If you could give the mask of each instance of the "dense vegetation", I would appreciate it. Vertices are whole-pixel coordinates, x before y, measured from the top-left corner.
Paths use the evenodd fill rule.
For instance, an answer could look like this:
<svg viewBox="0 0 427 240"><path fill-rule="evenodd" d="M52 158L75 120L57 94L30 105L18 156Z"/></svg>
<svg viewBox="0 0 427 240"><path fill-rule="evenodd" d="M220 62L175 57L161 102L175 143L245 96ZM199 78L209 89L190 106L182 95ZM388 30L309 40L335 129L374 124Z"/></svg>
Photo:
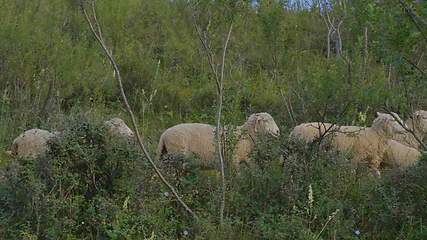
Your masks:
<svg viewBox="0 0 427 240"><path fill-rule="evenodd" d="M0 239L328 239L427 239L427 178L425 161L410 169L386 171L381 179L371 178L362 172L353 172L347 165L349 156L302 146L287 139L289 129L300 122L321 121L364 126L369 125L377 110L392 109L406 119L411 110L427 109L427 59L425 55L427 42L427 2L407 0L309 1L245 0L189 1L185 0L115 1L97 1L97 10L104 37L112 50L122 72L125 90L136 113L149 150L153 153L161 132L168 127L180 122L199 122L214 123L216 102L215 84L207 57L195 30L196 24L205 32L219 61L229 25L234 23L225 61L225 95L224 124L240 125L251 112L270 112L282 130L282 136L258 147L252 156L258 167L236 175L232 166L227 166L226 225L221 229L218 224L219 196L219 180L215 171L200 171L195 168L182 168L182 163L193 159L176 159L176 165L164 164L162 169L202 220L196 222L182 209L152 171L134 143L115 140L102 126L101 122L117 115L127 120L111 66L93 37L80 11L78 1L63 0L11 1L2 0L0 10L0 150ZM24 130L36 127L65 133L50 142L51 150L45 157L38 159L11 159L4 153L14 138ZM289 157L282 167L277 160L281 153Z"/></svg>

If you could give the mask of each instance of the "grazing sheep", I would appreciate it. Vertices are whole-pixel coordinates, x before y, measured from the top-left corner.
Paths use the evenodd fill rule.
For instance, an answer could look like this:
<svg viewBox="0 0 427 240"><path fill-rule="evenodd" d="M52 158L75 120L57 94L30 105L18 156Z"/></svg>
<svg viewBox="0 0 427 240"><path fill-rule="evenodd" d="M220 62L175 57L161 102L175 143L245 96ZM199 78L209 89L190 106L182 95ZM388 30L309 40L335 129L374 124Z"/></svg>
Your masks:
<svg viewBox="0 0 427 240"><path fill-rule="evenodd" d="M289 136L290 138L302 140L307 143L314 141L320 137L324 135L328 135L335 132L350 134L356 134L360 131L366 127L352 126L346 126L332 125L331 123L313 122L310 123L303 123L295 127L291 132ZM328 132L325 134L326 130Z"/></svg>
<svg viewBox="0 0 427 240"><path fill-rule="evenodd" d="M396 168L394 167L407 167L412 165L416 163L422 154L417 149L420 144L411 133L405 131L404 133L399 134L395 134L392 136L392 140L388 140L384 153L383 159L380 167ZM422 139L424 135L427 130L427 111L418 111L414 113L413 118L405 121L406 126L414 131L418 137ZM395 116L403 123L399 116L394 113Z"/></svg>
<svg viewBox="0 0 427 240"><path fill-rule="evenodd" d="M420 110L415 112L414 113L411 119L406 120L405 123L409 129L413 130L415 134L418 138L422 140L427 132L427 111ZM393 137L393 139L399 142L400 143L412 148L418 149L420 148L420 144L412 134L408 132L403 133L405 134L400 134Z"/></svg>
<svg viewBox="0 0 427 240"><path fill-rule="evenodd" d="M398 134L391 134L393 140L387 139L384 146L382 159L375 160L380 162L381 167L406 167L416 163L421 154L417 149L421 146L412 134L405 131ZM303 123L294 128L291 133L290 137L299 139L308 142L313 141L323 135L326 130L331 131L327 135L334 133L338 133L338 137L333 141L338 141L351 136L351 135L356 136L361 132L365 131L365 128L357 126L333 126L329 123L324 123L314 122L312 123ZM405 121L406 126L414 131L418 137L422 139L425 133L427 133L427 111L421 111L416 111L411 119ZM341 144L338 146L342 151L350 148L351 142L347 141L349 145ZM385 113L378 113L378 114L391 120L393 119L392 115ZM375 154L371 153L359 156L359 159L370 154L373 155L381 154L381 150L377 148L380 151ZM394 114L398 120L402 122L398 115ZM364 145L361 149L368 146L369 145Z"/></svg>
<svg viewBox="0 0 427 240"><path fill-rule="evenodd" d="M366 127L354 126L344 126L334 125L330 123L316 122L311 122L309 123L303 123L295 127L291 132L289 136L290 138L302 140L306 142L311 142L315 140L323 135L328 135L335 132L349 134L347 135L356 134ZM383 116L389 119L394 122L394 118L390 114L377 112L377 116ZM401 121L402 121L398 115L394 113L395 116ZM396 127L398 124L396 122ZM328 132L325 134L326 130Z"/></svg>
<svg viewBox="0 0 427 240"><path fill-rule="evenodd" d="M108 131L112 132L120 136L122 136L126 138L132 138L134 137L134 133L125 123L122 119L118 118L114 118L112 119L104 122L104 125L107 127Z"/></svg>
<svg viewBox="0 0 427 240"><path fill-rule="evenodd" d="M186 123L182 124L179 124L169 128L161 135L156 153L159 160L164 154L173 154L182 153L186 155L193 154L201 158L212 158L215 151L215 146L214 142L215 138L215 127L211 125L207 124L197 123Z"/></svg>
<svg viewBox="0 0 427 240"><path fill-rule="evenodd" d="M381 167L389 167L393 168L398 167L406 167L415 164L418 160L422 154L417 149L420 145L419 143L412 134L405 131L404 133L392 135L392 140L388 140L384 151L384 155L382 160ZM427 130L427 111L418 111L414 113L413 118L405 121L406 126L414 131L418 137L422 139ZM352 126L351 130L354 131L360 130L360 127ZM348 128L340 127L340 132L348 130ZM403 123L399 116L394 113L398 120Z"/></svg>
<svg viewBox="0 0 427 240"><path fill-rule="evenodd" d="M50 133L49 131L40 129L32 129L26 131L18 136L13 142L10 151L7 151L8 154L12 156L31 157L35 158L40 156L44 154L49 150L48 148L47 141L53 137L57 135L57 133Z"/></svg>
<svg viewBox="0 0 427 240"><path fill-rule="evenodd" d="M330 132L338 130L338 126L334 126L333 127L331 123L313 122L309 122L311 123L303 123L295 127L294 127L289 136L290 138L294 139L298 139L307 142L311 142L317 139L323 135L326 131Z"/></svg>
<svg viewBox="0 0 427 240"><path fill-rule="evenodd" d="M339 151L344 152L352 149L355 153L353 160L353 164L366 163L374 171L378 172L389 140L396 134L400 134L406 131L404 129L390 114L386 114L377 112L378 117L373 122L372 126L368 128L364 128L354 134L336 132L328 137L334 147L336 147Z"/></svg>
<svg viewBox="0 0 427 240"><path fill-rule="evenodd" d="M214 159L214 155L216 150L215 135L216 128L212 125L199 123L188 123L184 124L179 124L168 129L161 135L157 150L157 159L160 159L163 155L167 153L171 154L176 153L193 154L202 159ZM249 164L247 160L249 154L255 145L257 140L257 134L269 134L277 137L280 133L279 129L270 114L266 113L257 113L251 115L243 125L236 128L236 134L238 141L233 152L232 161L237 164L242 163Z"/></svg>
<svg viewBox="0 0 427 240"><path fill-rule="evenodd" d="M401 134L397 134L393 136L393 140L389 140L385 152L383 162L383 167L406 167L415 164L418 160L422 154L419 150L420 144L412 134L408 132ZM414 132L418 138L422 139L427 131L427 111L420 110L415 112L414 113L411 119L406 120L405 123L408 128L414 131Z"/></svg>
<svg viewBox="0 0 427 240"><path fill-rule="evenodd" d="M391 168L400 167L407 167L416 164L418 160L422 154L417 150L413 148L407 146L394 140L389 140L387 143L384 154L382 165L382 167L387 167Z"/></svg>
<svg viewBox="0 0 427 240"><path fill-rule="evenodd" d="M232 159L233 163L238 164L244 163L248 165L252 164L247 160L252 150L256 144L258 139L258 134L266 134L271 135L277 137L280 135L280 131L277 125L271 115L267 113L257 113L251 115L245 123L241 126L237 127L235 135L238 140L233 152Z"/></svg>

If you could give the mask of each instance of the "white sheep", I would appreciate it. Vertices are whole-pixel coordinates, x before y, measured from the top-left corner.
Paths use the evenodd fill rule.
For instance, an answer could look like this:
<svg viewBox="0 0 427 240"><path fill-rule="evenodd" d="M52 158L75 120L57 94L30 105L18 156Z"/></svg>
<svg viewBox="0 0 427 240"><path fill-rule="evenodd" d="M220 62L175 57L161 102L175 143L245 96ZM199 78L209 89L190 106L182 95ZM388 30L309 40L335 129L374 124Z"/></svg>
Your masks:
<svg viewBox="0 0 427 240"><path fill-rule="evenodd" d="M392 140L388 140L385 150L382 164L382 167L396 168L397 167L407 167L416 164L418 160L422 154L417 150L391 139Z"/></svg>
<svg viewBox="0 0 427 240"><path fill-rule="evenodd" d="M193 154L201 158L211 158L215 150L215 146L214 142L215 138L215 127L211 125L207 124L197 123L186 123L182 124L179 124L169 128L161 135L156 153L159 160L164 154L174 154L181 153L186 155Z"/></svg>
<svg viewBox="0 0 427 240"><path fill-rule="evenodd" d="M422 140L427 132L427 111L421 110L415 112L414 113L411 118L405 121L406 126L410 129L414 131L415 135L420 139ZM393 137L393 139L397 141L402 144L403 144L412 148L418 149L420 148L420 144L412 134L413 133L405 132L404 134L400 134Z"/></svg>
<svg viewBox="0 0 427 240"><path fill-rule="evenodd" d="M419 148L420 144L411 133L405 131L405 132L398 134L392 134L392 140L388 140L385 148L383 158L381 163L381 167L406 167L415 164L418 160L422 154L417 149ZM424 135L427 131L427 111L416 111L413 115L412 119L406 120L404 123L405 126L413 130L417 136L422 139ZM340 126L340 132L359 131L363 128L355 126ZM393 114L401 123L403 123L399 116L393 112ZM387 115L387 112L381 114ZM388 114L391 118L393 115Z"/></svg>
<svg viewBox="0 0 427 240"><path fill-rule="evenodd" d="M298 125L294 127L289 136L290 138L294 139L298 139L307 142L307 143L315 140L323 135L326 131L327 130L336 130L336 128L332 129L331 126L333 125L329 123L315 122L311 122L309 123L303 123Z"/></svg>
<svg viewBox="0 0 427 240"><path fill-rule="evenodd" d="M6 152L11 156L30 157L35 158L40 156L46 153L49 149L47 144L48 140L57 135L59 133L50 133L49 131L40 129L32 129L24 132L14 139L11 146L11 150Z"/></svg>
<svg viewBox="0 0 427 240"><path fill-rule="evenodd" d="M352 126L344 126L334 125L330 123L316 122L311 122L309 123L303 123L295 127L290 133L289 137L293 139L298 139L308 143L313 141L321 137L321 136L325 137L330 134L336 132L344 133L349 134L356 134L360 131L366 127Z"/></svg>
<svg viewBox="0 0 427 240"><path fill-rule="evenodd" d="M126 138L132 138L134 137L134 133L125 123L122 119L118 118L114 118L110 120L104 122L104 124L107 128L108 131L113 132L113 133Z"/></svg>
<svg viewBox="0 0 427 240"><path fill-rule="evenodd" d="M272 116L267 113L257 113L251 115L245 123L241 126L237 127L235 134L238 140L235 147L233 151L232 159L233 163L238 164L244 163L247 165L252 165L248 160L249 155L254 147L257 143L259 134L264 134L271 135L277 137L280 135L280 131Z"/></svg>
<svg viewBox="0 0 427 240"><path fill-rule="evenodd" d="M179 124L168 129L161 135L157 150L157 159L159 159L165 154L174 154L180 152L184 154L192 154L204 160L214 159L216 150L215 135L216 128L212 125L199 123L187 123L185 124ZM257 141L257 136L260 132L262 134L264 133L276 136L280 135L280 131L271 115L267 113L257 113L251 115L243 125L236 128L236 136L238 140L233 152L232 161L237 164L243 163L250 164L247 160L249 155Z"/></svg>
<svg viewBox="0 0 427 240"><path fill-rule="evenodd" d="M392 134L392 140L387 139L384 150L383 157L378 161L381 161L381 167L405 167L416 163L421 154L418 150L420 144L419 143L412 134L405 131L398 134ZM290 137L310 142L321 136L328 130L327 135L335 132L344 133L348 136L355 134L365 129L364 127L354 126L333 126L329 123L311 122L313 123L304 123L299 125L292 130ZM407 127L413 130L421 140L427 131L427 111L420 110L415 112L412 117L412 119L407 120L404 122ZM392 115L385 113L377 113L390 119L392 119ZM397 114L393 113L399 121L403 122ZM348 147L342 146L342 149L347 149Z"/></svg>
<svg viewBox="0 0 427 240"><path fill-rule="evenodd" d="M421 152L416 149L420 144L411 133L405 132L400 134L393 134L391 140L388 140L385 148L383 157L381 161L381 168L388 168L407 167L416 164L418 160L422 156ZM405 125L409 128L414 130L418 137L422 138L425 132L425 128L426 124L422 117L423 116L418 110L414 115L413 119L416 121L412 121L412 119L405 121ZM354 132L359 131L364 128L356 126L340 126L340 132ZM397 114L393 113L397 118L401 121L400 117ZM412 127L414 122L416 126L415 128L416 130ZM425 116L427 117L427 113Z"/></svg>
<svg viewBox="0 0 427 240"><path fill-rule="evenodd" d="M416 139L411 133L405 131L400 134L395 134L392 136L392 140L388 140L385 148L381 166L382 167L394 168L399 167L407 167L415 164L421 156L421 152L417 150L419 148L420 144ZM424 135L427 131L427 111L416 111L413 115L412 119L406 120L404 123L405 126L414 131L417 136L422 139ZM399 116L393 112L393 115L402 123L403 123ZM357 130L357 127L354 127L353 130Z"/></svg>
<svg viewBox="0 0 427 240"><path fill-rule="evenodd" d="M403 133L405 130L391 115L377 112L378 117L373 122L372 126L367 128L363 128L359 131L351 134L339 132L335 132L328 137L334 147L336 147L339 151L344 152L349 150L353 150L355 154L353 158L353 164L365 163L374 171L378 173L388 142L394 135Z"/></svg>
<svg viewBox="0 0 427 240"><path fill-rule="evenodd" d="M405 132L402 134L397 134L393 136L393 140L389 140L384 154L383 163L383 167L406 167L415 164L418 160L422 154L419 150L420 144L412 134L413 133ZM406 120L405 123L408 128L414 131L414 132L419 139L423 139L424 136L427 131L427 111L420 110L415 112L414 113L411 119Z"/></svg>

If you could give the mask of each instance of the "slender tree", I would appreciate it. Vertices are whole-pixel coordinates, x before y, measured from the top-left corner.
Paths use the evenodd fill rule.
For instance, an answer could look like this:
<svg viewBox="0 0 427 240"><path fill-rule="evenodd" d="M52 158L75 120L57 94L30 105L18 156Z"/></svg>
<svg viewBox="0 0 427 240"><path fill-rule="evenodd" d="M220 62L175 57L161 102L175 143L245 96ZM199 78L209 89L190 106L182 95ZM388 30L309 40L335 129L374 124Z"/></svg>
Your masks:
<svg viewBox="0 0 427 240"><path fill-rule="evenodd" d="M222 148L223 144L222 138L223 130L221 124L224 94L224 77L225 61L226 53L233 27L233 23L230 24L228 32L225 39L224 44L222 51L222 55L221 59L220 70L218 70L218 65L215 58L215 54L210 43L207 31L202 31L200 27L197 24L194 16L194 26L196 30L197 34L205 52L210 64L211 69L217 88L217 101L216 124L216 134L217 150L220 163L221 183L221 192L220 215L220 223L222 227L224 220L225 199L226 185L225 175L224 160L224 152Z"/></svg>
<svg viewBox="0 0 427 240"><path fill-rule="evenodd" d="M81 10L89 27L95 38L100 45L106 56L110 62L114 70L114 74L118 84L120 92L126 108L131 118L132 122L132 126L138 143L145 156L156 173L160 178L163 183L171 190L173 194L180 204L182 206L198 221L198 216L188 206L182 199L179 195L175 188L167 181L158 168L151 157L142 141L138 128L137 124L136 119L130 106L126 95L124 91L123 86L121 75L117 64L112 54L112 51L108 47L102 35L101 27L98 21L96 12L95 1L90 1L88 2L92 11L92 17L90 17L86 9L87 5L83 0L81 0L80 3Z"/></svg>

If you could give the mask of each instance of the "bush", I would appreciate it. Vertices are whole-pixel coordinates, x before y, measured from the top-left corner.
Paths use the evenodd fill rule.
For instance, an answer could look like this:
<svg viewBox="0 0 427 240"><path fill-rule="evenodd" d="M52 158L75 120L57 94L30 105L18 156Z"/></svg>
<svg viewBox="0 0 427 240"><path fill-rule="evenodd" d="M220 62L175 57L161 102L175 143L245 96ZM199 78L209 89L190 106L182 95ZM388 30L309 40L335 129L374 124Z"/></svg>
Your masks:
<svg viewBox="0 0 427 240"><path fill-rule="evenodd" d="M121 211L122 200L132 192L132 176L137 162L141 157L134 145L121 140L107 131L100 121L95 121L86 114L77 113L63 121L61 133L49 142L51 151L43 157L36 159L19 158L7 164L3 172L4 179L1 183L1 217L0 228L1 236L17 238L20 232L34 235L41 239L65 239L85 231L102 236L108 233L97 226L101 222L92 220L100 215L108 213L112 215L111 219L117 218ZM108 212L102 207L106 204L111 207Z"/></svg>
<svg viewBox="0 0 427 240"><path fill-rule="evenodd" d="M55 125L62 133L50 142L51 151L44 158L34 159L19 158L4 165L0 175L0 234L5 239L141 239L145 238L164 239L382 239L425 239L427 232L424 221L427 210L425 203L426 160L411 168L385 171L381 178L372 177L361 171L354 171L350 166L349 156L325 149L290 141L285 134L278 138L259 138L260 142L251 155L255 168L240 167L237 175L233 165L227 165L226 177L227 181L225 227L219 228L218 220L220 193L220 179L218 170L205 170L198 165L194 157L171 156L160 164L167 178L178 190L183 199L202 219L198 222L194 222L152 171L132 142L118 141L105 130L97 116L76 112Z"/></svg>

